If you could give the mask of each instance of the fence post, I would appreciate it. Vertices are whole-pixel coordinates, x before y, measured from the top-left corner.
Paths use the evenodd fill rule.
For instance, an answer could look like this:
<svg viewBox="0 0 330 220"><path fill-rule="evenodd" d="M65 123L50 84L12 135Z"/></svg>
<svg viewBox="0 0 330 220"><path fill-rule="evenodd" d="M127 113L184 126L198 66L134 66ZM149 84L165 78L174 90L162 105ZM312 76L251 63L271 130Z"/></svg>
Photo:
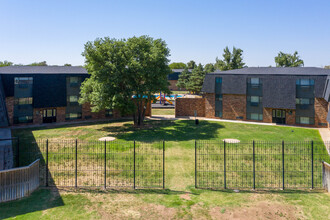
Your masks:
<svg viewBox="0 0 330 220"><path fill-rule="evenodd" d="M106 156L107 154L105 153L107 153L106 149L107 145L106 144L106 139L104 142L104 189L106 189L106 161L107 163Z"/></svg>
<svg viewBox="0 0 330 220"><path fill-rule="evenodd" d="M284 142L282 139L282 188L284 191L285 187L285 174L284 159Z"/></svg>
<svg viewBox="0 0 330 220"><path fill-rule="evenodd" d="M75 145L75 188L77 188L77 165L78 167L77 162L77 158L78 160L77 155L77 148L78 142L77 144L77 140L76 138Z"/></svg>
<svg viewBox="0 0 330 220"><path fill-rule="evenodd" d="M253 139L253 189L255 189L255 142Z"/></svg>
<svg viewBox="0 0 330 220"><path fill-rule="evenodd" d="M48 165L48 153L49 155L48 149L49 151L48 146L48 138L46 141L46 187L48 187L48 174L49 170Z"/></svg>
<svg viewBox="0 0 330 220"><path fill-rule="evenodd" d="M223 143L224 141L224 189L226 189L227 188L226 183L226 142L224 139Z"/></svg>
<svg viewBox="0 0 330 220"><path fill-rule="evenodd" d="M163 189L165 189L165 140L163 140Z"/></svg>
<svg viewBox="0 0 330 220"><path fill-rule="evenodd" d="M134 139L134 182L133 187L135 190L136 186L136 144Z"/></svg>
<svg viewBox="0 0 330 220"><path fill-rule="evenodd" d="M19 148L19 137L17 137L16 153L16 167L19 167L19 153L20 155Z"/></svg>
<svg viewBox="0 0 330 220"><path fill-rule="evenodd" d="M311 142L311 167L312 181L311 179L312 183L312 190L314 187L314 170L313 166L314 164L314 145L312 140Z"/></svg>
<svg viewBox="0 0 330 220"><path fill-rule="evenodd" d="M197 142L195 139L195 188L199 188L197 186Z"/></svg>

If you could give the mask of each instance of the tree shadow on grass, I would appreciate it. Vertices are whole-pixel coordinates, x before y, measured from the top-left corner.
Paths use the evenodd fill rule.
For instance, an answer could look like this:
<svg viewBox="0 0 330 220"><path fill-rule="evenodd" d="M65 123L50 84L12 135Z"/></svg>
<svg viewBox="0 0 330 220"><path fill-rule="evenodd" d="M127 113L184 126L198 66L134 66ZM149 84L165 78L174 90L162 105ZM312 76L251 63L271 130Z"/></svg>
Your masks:
<svg viewBox="0 0 330 220"><path fill-rule="evenodd" d="M167 121L146 121L145 125L141 128L135 127L130 124L125 124L121 126L107 126L98 130L108 132L110 136L115 136L119 139L122 139L128 141L136 140L139 141L157 141L161 140L170 141L187 141L196 139L203 140L216 138L218 134L219 129L224 128L224 125L217 123L206 121L202 121L196 126L195 121L191 120L187 120L173 121L165 120Z"/></svg>

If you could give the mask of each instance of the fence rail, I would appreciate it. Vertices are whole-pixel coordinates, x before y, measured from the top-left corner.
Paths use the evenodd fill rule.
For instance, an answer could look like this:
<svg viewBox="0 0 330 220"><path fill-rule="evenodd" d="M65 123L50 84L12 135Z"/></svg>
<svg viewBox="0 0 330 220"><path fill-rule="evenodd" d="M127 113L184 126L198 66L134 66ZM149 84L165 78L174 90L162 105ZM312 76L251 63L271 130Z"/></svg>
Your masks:
<svg viewBox="0 0 330 220"><path fill-rule="evenodd" d="M42 186L79 187L91 187L114 188L118 187L131 188L165 188L165 183L164 166L165 142L150 142L124 141L94 141L72 140L37 140L33 142L20 139L20 149L15 151L18 152L15 157L19 164L28 163L32 160L41 159L40 172L40 181Z"/></svg>
<svg viewBox="0 0 330 220"><path fill-rule="evenodd" d="M330 164L326 162L323 161L322 164L322 175L323 173L322 178L323 188L327 190L329 193L330 191Z"/></svg>
<svg viewBox="0 0 330 220"><path fill-rule="evenodd" d="M39 159L29 165L25 167L16 168L0 171L0 202L5 202L22 198L28 195L32 192L39 187Z"/></svg>
<svg viewBox="0 0 330 220"><path fill-rule="evenodd" d="M329 155L323 142L304 141L298 142L264 142L256 141L244 143L231 143L223 141L195 141L195 184L196 188L250 188L254 189L259 188L279 188L283 189L290 188L322 188L322 161L330 161Z"/></svg>

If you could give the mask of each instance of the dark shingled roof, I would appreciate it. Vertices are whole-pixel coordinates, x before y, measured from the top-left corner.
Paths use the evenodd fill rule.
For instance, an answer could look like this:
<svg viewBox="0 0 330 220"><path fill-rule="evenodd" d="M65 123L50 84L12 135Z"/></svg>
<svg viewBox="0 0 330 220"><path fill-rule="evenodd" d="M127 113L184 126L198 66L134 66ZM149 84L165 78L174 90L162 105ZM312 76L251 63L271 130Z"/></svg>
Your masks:
<svg viewBox="0 0 330 220"><path fill-rule="evenodd" d="M275 68L265 67L257 68L251 67L253 68L248 68L226 71L219 71L212 73L206 74L203 85L202 92L209 93L215 93L215 77L222 77L222 94L233 94L242 95L246 94L247 88L247 77L257 77L262 79L263 89L263 107L276 108L295 109L296 107L295 101L296 95L296 79L314 79L315 83L315 97L322 98L327 94L327 95L330 100L330 84L329 87L329 91L325 90L325 83L330 71L325 69L311 67L283 68Z"/></svg>
<svg viewBox="0 0 330 220"><path fill-rule="evenodd" d="M82 67L76 66L7 66L5 67L0 67L0 74L88 74L86 69Z"/></svg>
<svg viewBox="0 0 330 220"><path fill-rule="evenodd" d="M319 68L315 67L249 67L245 68L237 69L233 70L223 71L216 70L215 72L209 74L246 74L251 75L249 74L257 75L261 74L262 75L330 75L330 69Z"/></svg>

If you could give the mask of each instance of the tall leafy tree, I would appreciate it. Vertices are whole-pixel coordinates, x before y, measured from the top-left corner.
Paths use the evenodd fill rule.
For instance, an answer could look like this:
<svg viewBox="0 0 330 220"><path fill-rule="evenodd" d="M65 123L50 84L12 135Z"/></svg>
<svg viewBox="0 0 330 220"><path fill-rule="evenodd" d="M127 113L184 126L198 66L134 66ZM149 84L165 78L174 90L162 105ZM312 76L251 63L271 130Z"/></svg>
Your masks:
<svg viewBox="0 0 330 220"><path fill-rule="evenodd" d="M177 84L176 84L178 88L185 89L187 89L187 86L189 82L191 74L191 71L190 73L187 67L180 73L179 78Z"/></svg>
<svg viewBox="0 0 330 220"><path fill-rule="evenodd" d="M276 67L299 67L304 66L304 61L298 56L298 52L296 51L292 54L280 52L278 54L275 58Z"/></svg>
<svg viewBox="0 0 330 220"><path fill-rule="evenodd" d="M65 66L73 66L71 64L67 63L65 64L63 65Z"/></svg>
<svg viewBox="0 0 330 220"><path fill-rule="evenodd" d="M215 68L213 64L211 63L209 63L205 65L204 68L204 69L206 73L210 73L215 71Z"/></svg>
<svg viewBox="0 0 330 220"><path fill-rule="evenodd" d="M188 62L187 65L188 69L193 69L197 66L195 62L195 61L192 60Z"/></svg>
<svg viewBox="0 0 330 220"><path fill-rule="evenodd" d="M2 61L0 61L0 67L8 66L12 66L13 64L13 63L6 60Z"/></svg>
<svg viewBox="0 0 330 220"><path fill-rule="evenodd" d="M132 114L134 121L134 125L139 126L143 125L147 103L153 99L153 94L157 92L162 91L169 93L167 77L171 72L168 63L169 50L165 42L161 39L154 39L148 36L143 36L139 37L134 37L120 40L107 37L96 40L92 42L86 42L83 54L85 58L85 66L88 72L91 76L82 83L80 103L90 102L92 111L99 111L103 109L117 109L124 115Z"/></svg>
<svg viewBox="0 0 330 220"><path fill-rule="evenodd" d="M206 72L205 74L205 72L202 65L200 64L195 68L193 69L188 83L187 84L187 89L195 94L199 94L202 88Z"/></svg>
<svg viewBox="0 0 330 220"><path fill-rule="evenodd" d="M220 70L222 71L227 70L238 69L243 68L245 64L243 61L243 56L242 58L243 52L243 50L238 48L233 47L232 53L228 47L227 47L224 49L223 58L222 60L217 57L216 60L215 68Z"/></svg>
<svg viewBox="0 0 330 220"><path fill-rule="evenodd" d="M185 63L179 62L174 62L172 63L168 66L172 69L182 69L186 68L187 65Z"/></svg>

